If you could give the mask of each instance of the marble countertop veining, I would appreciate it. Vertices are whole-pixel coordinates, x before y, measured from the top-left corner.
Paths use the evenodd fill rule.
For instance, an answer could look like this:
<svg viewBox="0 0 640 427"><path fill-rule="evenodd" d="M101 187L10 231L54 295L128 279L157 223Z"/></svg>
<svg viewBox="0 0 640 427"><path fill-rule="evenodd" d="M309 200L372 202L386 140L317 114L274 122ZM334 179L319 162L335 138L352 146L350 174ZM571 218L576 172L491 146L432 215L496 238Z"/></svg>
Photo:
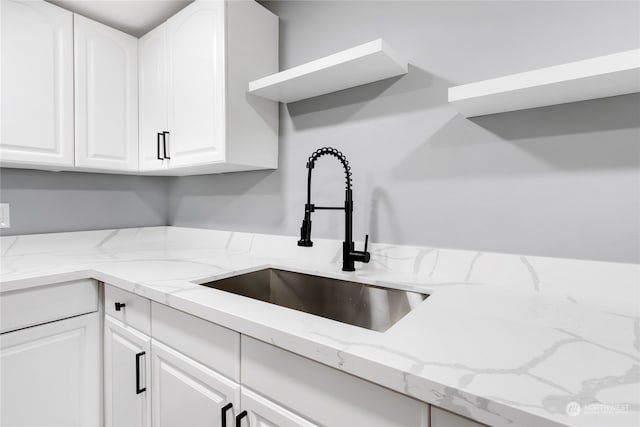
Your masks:
<svg viewBox="0 0 640 427"><path fill-rule="evenodd" d="M51 283L90 277L155 300L456 413L490 425L557 426L640 426L640 265L621 264L466 251L372 244L372 262L349 274L340 270L341 242L314 238L314 248L298 248L294 237L172 227L145 228L1 237L0 292L8 292ZM384 333L364 329L198 285L207 281L265 267L273 267L429 293L427 300Z"/></svg>

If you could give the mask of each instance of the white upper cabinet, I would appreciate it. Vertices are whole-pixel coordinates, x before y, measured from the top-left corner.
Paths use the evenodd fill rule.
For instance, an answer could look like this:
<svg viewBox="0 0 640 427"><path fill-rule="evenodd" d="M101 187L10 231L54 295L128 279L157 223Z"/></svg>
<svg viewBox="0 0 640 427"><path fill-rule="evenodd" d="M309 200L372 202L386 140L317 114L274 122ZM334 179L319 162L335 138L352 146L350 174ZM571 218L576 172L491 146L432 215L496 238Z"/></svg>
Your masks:
<svg viewBox="0 0 640 427"><path fill-rule="evenodd" d="M74 18L75 84L75 137L76 167L81 169L123 171L138 171L138 76L137 39L124 33L76 14Z"/></svg>
<svg viewBox="0 0 640 427"><path fill-rule="evenodd" d="M261 98L246 93L248 81L275 72L278 66L278 18L253 0L225 1L211 1L197 0L139 40L140 112L140 171L160 174L183 175L270 168L277 168L278 124L278 104Z"/></svg>
<svg viewBox="0 0 640 427"><path fill-rule="evenodd" d="M139 168L141 172L166 169L168 165L168 155L165 151L166 139L164 132L168 129L167 122L167 87L168 83L167 72L166 25L163 24L139 39L139 154Z"/></svg>
<svg viewBox="0 0 640 427"><path fill-rule="evenodd" d="M196 0L140 39L40 0L26 1L1 0L1 72L0 166L58 170L73 170L136 174L187 175L276 168L278 155L278 106L276 102L247 93L248 82L273 73L278 70L278 18L253 0Z"/></svg>
<svg viewBox="0 0 640 427"><path fill-rule="evenodd" d="M33 167L44 169L56 169L72 167L74 163L73 104L73 17L71 12L41 1L22 1L0 0L1 28L1 80L0 157L2 166Z"/></svg>
<svg viewBox="0 0 640 427"><path fill-rule="evenodd" d="M210 2L202 1L184 9L167 21L167 26L169 85L169 104L168 123L172 144L169 149L172 166L205 164L224 160L224 136L225 83L224 56L225 47L224 32L224 2Z"/></svg>

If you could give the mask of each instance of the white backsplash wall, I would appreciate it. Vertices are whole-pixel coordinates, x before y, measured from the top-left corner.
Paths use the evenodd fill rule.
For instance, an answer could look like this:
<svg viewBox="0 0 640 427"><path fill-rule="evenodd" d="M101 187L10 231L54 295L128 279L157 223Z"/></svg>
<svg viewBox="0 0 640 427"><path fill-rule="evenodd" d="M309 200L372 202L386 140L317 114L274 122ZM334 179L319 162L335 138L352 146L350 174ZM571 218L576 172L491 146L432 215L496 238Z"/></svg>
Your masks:
<svg viewBox="0 0 640 427"><path fill-rule="evenodd" d="M0 229L0 235L13 235L100 229L165 225L167 221L167 189L166 178L84 173L54 172L1 168L0 173L0 201L11 204L11 229Z"/></svg>
<svg viewBox="0 0 640 427"><path fill-rule="evenodd" d="M640 2L557 2L303 1L262 3L281 17L281 70L378 38L383 38L411 63L408 75L281 106L280 170L170 179L168 224L252 232L293 235L299 233L305 197L306 159L317 148L329 145L342 150L353 166L355 239L362 240L367 231L375 242L637 263L640 259L640 94L468 119L461 117L447 102L447 87L640 47ZM343 174L336 159L322 158L314 169L313 202L319 205L343 204ZM323 211L313 214L313 237L342 238L343 214Z"/></svg>

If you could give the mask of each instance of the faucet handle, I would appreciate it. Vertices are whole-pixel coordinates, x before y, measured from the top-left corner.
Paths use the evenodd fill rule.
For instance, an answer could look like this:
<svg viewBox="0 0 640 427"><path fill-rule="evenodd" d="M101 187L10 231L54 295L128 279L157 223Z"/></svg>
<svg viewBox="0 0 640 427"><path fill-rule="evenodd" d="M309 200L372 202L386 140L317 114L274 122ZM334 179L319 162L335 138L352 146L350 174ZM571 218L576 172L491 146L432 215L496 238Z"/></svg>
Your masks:
<svg viewBox="0 0 640 427"><path fill-rule="evenodd" d="M365 239L364 249L362 253L362 257L361 262L368 263L370 260L371 255L370 254L367 250L368 248L368 244L369 236L367 233Z"/></svg>

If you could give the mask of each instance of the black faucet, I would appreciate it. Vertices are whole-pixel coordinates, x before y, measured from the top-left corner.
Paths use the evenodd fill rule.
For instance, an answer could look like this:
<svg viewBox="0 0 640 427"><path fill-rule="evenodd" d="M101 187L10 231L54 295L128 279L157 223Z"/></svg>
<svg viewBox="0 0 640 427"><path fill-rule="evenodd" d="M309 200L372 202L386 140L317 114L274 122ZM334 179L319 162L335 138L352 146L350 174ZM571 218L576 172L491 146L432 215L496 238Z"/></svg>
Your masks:
<svg viewBox="0 0 640 427"><path fill-rule="evenodd" d="M356 251L352 236L353 230L353 202L352 198L351 167L343 154L335 148L329 147L324 147L317 150L310 156L306 165L308 169L307 194L307 201L305 205L305 213L301 229L301 237L298 242L298 246L309 247L313 246L311 239L311 213L317 210L345 210L345 239L343 242L343 271L355 271L354 261L366 263L370 262L370 254L367 250L368 242L368 235L366 235L364 251ZM316 160L325 155L330 155L338 159L344 168L346 177L346 186L344 207L324 207L316 206L311 203L311 183L312 169L314 168Z"/></svg>

